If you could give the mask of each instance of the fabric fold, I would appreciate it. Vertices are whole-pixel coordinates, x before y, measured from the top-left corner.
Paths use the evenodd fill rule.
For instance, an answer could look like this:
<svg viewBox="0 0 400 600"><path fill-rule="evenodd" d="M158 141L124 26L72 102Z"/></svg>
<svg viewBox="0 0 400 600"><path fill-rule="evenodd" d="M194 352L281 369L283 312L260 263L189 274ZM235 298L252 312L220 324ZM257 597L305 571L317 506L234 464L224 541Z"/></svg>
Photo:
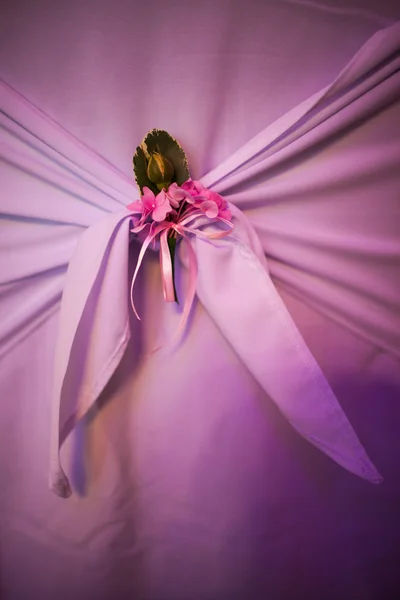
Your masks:
<svg viewBox="0 0 400 600"><path fill-rule="evenodd" d="M60 320L55 366L54 397L52 424L52 440L50 474L50 488L61 497L68 497L71 493L69 482L60 464L60 448L77 423L93 406L120 362L130 337L128 301L128 263L130 214L126 210L110 216L87 230L80 240L69 266L61 305Z"/></svg>
<svg viewBox="0 0 400 600"><path fill-rule="evenodd" d="M221 193L247 215L237 213L236 238L211 244L193 242L199 263L198 295L202 303L253 375L300 434L351 471L374 482L380 479L284 306L268 274L330 318L379 348L399 356L398 265L398 157L396 153L399 85L399 22L370 38L333 82L271 125L202 179L203 184ZM2 269L0 309L5 316L0 330L1 352L5 353L58 308L66 266L83 229L89 227L77 247L69 267L64 293L57 364L53 431L56 430L52 462L51 486L66 496L70 489L59 464L58 452L71 430L94 402L115 369L129 340L127 279L129 218L126 211L103 218L132 200L133 182L73 137L4 82L0 81L0 174L5 173L1 221L8 233L2 237L8 264ZM31 312L22 311L16 300L23 285ZM21 239L33 259L21 264ZM49 240L45 252L37 248L37 238ZM101 330L102 343L96 347L93 335ZM377 200L385 189L385 208ZM105 317L113 303L112 323ZM282 375L294 368L291 381ZM253 335L256 342L253 351L248 341ZM276 366L285 360L282 372ZM259 337L263 326L266 339ZM228 291L231 304L226 310Z"/></svg>
<svg viewBox="0 0 400 600"><path fill-rule="evenodd" d="M233 235L223 241L192 240L199 266L198 293L199 299L250 372L296 430L306 439L349 471L374 483L381 482L381 477L369 459L331 389L291 318L271 280L261 246L255 232L244 216L233 207L236 227ZM129 321L128 256L130 233L130 214L125 211L108 217L88 230L81 239L69 267L62 303L55 375L52 458L50 476L51 490L65 498L71 494L70 484L60 464L59 451L66 439L78 422L91 408L112 376L121 360L130 337ZM179 253L185 265L186 260L183 245Z"/></svg>
<svg viewBox="0 0 400 600"><path fill-rule="evenodd" d="M261 132L216 168L207 174L203 181L205 186L212 186L221 194L236 192L236 188L274 166L287 160L318 141L318 137L325 138L327 134L322 128L316 136L317 126L323 126L325 122L359 100L362 105L356 109L365 113L356 115L358 119L369 116L398 97L398 83L389 83L390 99L386 98L384 94L378 92L372 103L363 97L398 73L400 65L400 21L387 28L377 32L365 43L332 83L303 102ZM349 121L354 120L354 114L350 114L350 119L339 119L336 129L345 129ZM240 198L240 207L245 208L246 202L242 203Z"/></svg>
<svg viewBox="0 0 400 600"><path fill-rule="evenodd" d="M400 313L397 302L400 295L399 244L400 212L399 208L400 156L398 149L400 114L400 22L372 36L330 85L273 123L205 177L204 183L222 194L244 212L256 230L267 256L272 277L289 292L370 343L400 358Z"/></svg>
<svg viewBox="0 0 400 600"><path fill-rule="evenodd" d="M350 472L374 483L380 483L382 478L368 457L358 438L321 370L302 337L277 291L263 263L253 250L237 237L206 244L202 239L194 241L199 264L198 297L228 341L261 386L298 433ZM251 229L248 223L246 229Z"/></svg>
<svg viewBox="0 0 400 600"><path fill-rule="evenodd" d="M256 231L266 254L273 278L317 310L370 343L400 357L399 314L397 308L399 292L399 249L397 232L400 222L398 203L399 159L396 149L400 86L399 56L400 22L373 35L331 84L276 121L201 179L204 184L221 193L246 214ZM31 283L35 277L35 312L31 314L36 326L58 307L64 275L74 247L83 230L135 198L134 182L75 138L6 83L0 80L0 177L3 181L1 222L4 263L0 270L0 312L4 315L0 325L0 355L4 355L29 334L30 328L18 307L20 288L29 296ZM22 240L30 260L21 259ZM385 208L375 199L380 197L385 189ZM47 276L55 278L51 286Z"/></svg>

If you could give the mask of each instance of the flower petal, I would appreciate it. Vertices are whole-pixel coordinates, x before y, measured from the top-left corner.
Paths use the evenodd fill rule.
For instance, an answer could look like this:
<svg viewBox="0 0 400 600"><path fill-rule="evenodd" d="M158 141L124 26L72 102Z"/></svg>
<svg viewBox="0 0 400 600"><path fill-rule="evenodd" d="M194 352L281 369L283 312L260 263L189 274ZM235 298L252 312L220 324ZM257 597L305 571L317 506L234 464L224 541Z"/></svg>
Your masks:
<svg viewBox="0 0 400 600"><path fill-rule="evenodd" d="M152 190L149 188L145 186L143 188L143 196L149 196L153 198L155 197L155 196Z"/></svg>
<svg viewBox="0 0 400 600"><path fill-rule="evenodd" d="M152 216L153 220L159 222L163 221L168 213L172 211L172 208L169 202L167 195L163 189L155 198L155 206L152 212Z"/></svg>
<svg viewBox="0 0 400 600"><path fill-rule="evenodd" d="M133 202L126 207L129 211L137 213L142 213L143 207L143 206L140 200L137 200Z"/></svg>
<svg viewBox="0 0 400 600"><path fill-rule="evenodd" d="M149 188L145 187L143 188L144 192L144 193L141 198L141 201L143 205L143 212L147 214L152 211L155 205L155 195Z"/></svg>
<svg viewBox="0 0 400 600"><path fill-rule="evenodd" d="M157 222L161 222L165 220L166 216L172 209L169 203L166 203L162 205L157 207L153 210L152 216L153 220Z"/></svg>
<svg viewBox="0 0 400 600"><path fill-rule="evenodd" d="M167 199L166 194L164 190L161 190L155 197L155 206L162 206L165 202Z"/></svg>
<svg viewBox="0 0 400 600"><path fill-rule="evenodd" d="M201 211L205 213L208 218L216 218L218 215L218 207L216 203L212 201L208 200L203 202L202 202L199 207Z"/></svg>
<svg viewBox="0 0 400 600"><path fill-rule="evenodd" d="M179 203L185 200L191 204L195 202L189 192L185 190L176 183L172 183L168 190L167 194L172 206L179 208Z"/></svg>

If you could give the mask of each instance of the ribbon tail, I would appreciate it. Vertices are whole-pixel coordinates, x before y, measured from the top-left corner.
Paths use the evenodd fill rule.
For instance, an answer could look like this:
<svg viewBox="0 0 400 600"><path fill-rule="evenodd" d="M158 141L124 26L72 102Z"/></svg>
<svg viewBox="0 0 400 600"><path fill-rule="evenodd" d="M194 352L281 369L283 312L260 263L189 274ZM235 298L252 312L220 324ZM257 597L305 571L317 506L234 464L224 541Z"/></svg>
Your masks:
<svg viewBox="0 0 400 600"><path fill-rule="evenodd" d="M133 298L133 290L136 278L138 273L146 251L149 245L155 236L155 233L150 233L145 240L142 245L139 255L138 260L134 274L132 278L131 286L130 291L130 299L132 308L137 319L141 321L141 319L136 309Z"/></svg>
<svg viewBox="0 0 400 600"><path fill-rule="evenodd" d="M196 219L200 216L197 212L196 214L192 214L187 217L179 222L177 230L181 235L184 230L194 234L201 238L210 240L215 239L221 239L230 235L232 230L234 229L234 225L229 221L221 217L217 217L215 221L224 223L228 228L228 229L210 233L211 232L203 232L196 227L189 226L190 222Z"/></svg>

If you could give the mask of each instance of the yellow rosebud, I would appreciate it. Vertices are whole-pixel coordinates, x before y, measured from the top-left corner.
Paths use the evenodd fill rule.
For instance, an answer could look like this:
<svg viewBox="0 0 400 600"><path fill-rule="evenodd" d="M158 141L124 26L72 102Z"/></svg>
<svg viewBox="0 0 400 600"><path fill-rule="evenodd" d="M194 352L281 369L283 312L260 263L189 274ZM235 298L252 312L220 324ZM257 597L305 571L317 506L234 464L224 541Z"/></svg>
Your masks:
<svg viewBox="0 0 400 600"><path fill-rule="evenodd" d="M174 171L174 167L168 159L159 152L153 152L150 156L147 167L147 175L151 182L155 184L160 191L169 187L172 182Z"/></svg>

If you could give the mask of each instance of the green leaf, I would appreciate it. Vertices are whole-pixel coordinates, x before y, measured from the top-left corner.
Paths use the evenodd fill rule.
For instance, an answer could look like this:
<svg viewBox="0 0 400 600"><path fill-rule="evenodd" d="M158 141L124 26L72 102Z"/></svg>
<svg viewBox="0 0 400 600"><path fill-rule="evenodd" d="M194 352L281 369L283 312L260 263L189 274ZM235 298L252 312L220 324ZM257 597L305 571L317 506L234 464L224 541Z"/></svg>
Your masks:
<svg viewBox="0 0 400 600"><path fill-rule="evenodd" d="M177 239L175 236L169 236L168 239L168 245L170 253L172 266L172 274L174 290L175 302L179 304L175 284L175 254Z"/></svg>
<svg viewBox="0 0 400 600"><path fill-rule="evenodd" d="M153 152L158 152L165 156L172 164L174 168L174 176L172 181L180 185L186 181L190 176L186 154L178 142L166 131L157 129L152 129L145 137L141 144L137 149L133 159L133 163L136 182L142 194L144 185L150 188L154 193L158 193L156 186L151 182L147 176L147 163L150 156Z"/></svg>

